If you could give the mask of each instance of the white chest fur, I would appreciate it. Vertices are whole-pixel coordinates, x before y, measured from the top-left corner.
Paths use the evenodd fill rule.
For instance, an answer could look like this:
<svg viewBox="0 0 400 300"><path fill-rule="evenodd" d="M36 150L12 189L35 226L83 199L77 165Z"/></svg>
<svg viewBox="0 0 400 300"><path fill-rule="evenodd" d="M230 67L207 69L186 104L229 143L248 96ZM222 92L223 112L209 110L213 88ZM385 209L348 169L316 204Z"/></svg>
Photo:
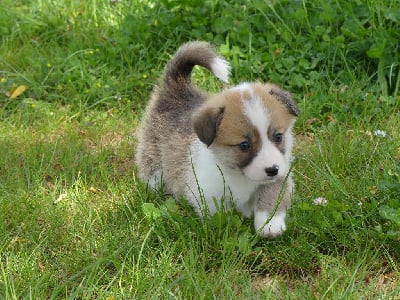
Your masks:
<svg viewBox="0 0 400 300"><path fill-rule="evenodd" d="M187 183L189 191L187 196L195 207L199 214L204 210L204 204L206 204L210 214L214 214L220 205L227 209L232 209L232 204L247 217L250 217L253 212L253 208L251 196L258 186L258 184L246 178L240 171L223 169L218 163L211 150L198 140L193 142L191 149L191 156L192 168L188 170Z"/></svg>

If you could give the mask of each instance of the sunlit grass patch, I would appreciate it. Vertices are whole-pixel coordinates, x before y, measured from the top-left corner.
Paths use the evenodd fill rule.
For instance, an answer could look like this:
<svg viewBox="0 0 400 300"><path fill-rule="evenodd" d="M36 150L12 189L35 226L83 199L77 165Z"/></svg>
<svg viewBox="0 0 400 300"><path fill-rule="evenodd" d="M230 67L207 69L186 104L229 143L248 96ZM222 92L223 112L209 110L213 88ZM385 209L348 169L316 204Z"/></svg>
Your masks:
<svg viewBox="0 0 400 300"><path fill-rule="evenodd" d="M0 299L94 299L168 298L243 299L285 298L313 299L360 298L395 298L399 296L400 187L400 151L398 17L395 1L368 2L276 1L259 2L237 1L180 2L160 1L17 1L5 0L0 11L0 194ZM231 84L253 80L272 81L291 91L299 105L300 116L295 128L296 140L293 174L296 182L296 193L288 217L288 231L277 240L261 240L256 236L251 223L235 212L220 213L202 222L184 200L178 203L163 191L152 191L137 178L134 160L136 127L153 88L172 54L182 43L198 39L210 41L233 65ZM211 93L225 86L202 69L196 68L192 82Z"/></svg>

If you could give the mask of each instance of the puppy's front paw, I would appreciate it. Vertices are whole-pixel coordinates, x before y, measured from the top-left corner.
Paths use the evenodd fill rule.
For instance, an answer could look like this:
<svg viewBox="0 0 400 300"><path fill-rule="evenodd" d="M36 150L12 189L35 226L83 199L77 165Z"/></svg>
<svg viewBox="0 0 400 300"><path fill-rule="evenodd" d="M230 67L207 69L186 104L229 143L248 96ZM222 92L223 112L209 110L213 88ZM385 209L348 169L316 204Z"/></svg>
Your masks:
<svg viewBox="0 0 400 300"><path fill-rule="evenodd" d="M286 226L285 221L286 213L282 212L275 214L267 224L265 223L269 217L268 211L256 211L254 217L254 221L255 229L261 237L275 238L282 234L286 230Z"/></svg>

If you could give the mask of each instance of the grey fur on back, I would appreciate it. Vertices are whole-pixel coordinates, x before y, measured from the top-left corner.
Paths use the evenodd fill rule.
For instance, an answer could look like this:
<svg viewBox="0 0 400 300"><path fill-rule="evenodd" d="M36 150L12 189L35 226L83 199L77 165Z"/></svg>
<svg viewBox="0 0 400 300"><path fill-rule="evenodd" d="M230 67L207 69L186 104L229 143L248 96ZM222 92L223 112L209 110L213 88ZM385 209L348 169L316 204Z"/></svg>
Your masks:
<svg viewBox="0 0 400 300"><path fill-rule="evenodd" d="M197 108L206 100L206 96L191 84L191 74L195 65L199 65L213 72L212 67L213 61L219 57L212 46L206 42L195 41L185 44L179 48L174 56L168 64L164 73L163 79L158 87L154 89L151 99L144 116L139 133L139 143L137 148L136 159L140 177L145 181L149 181L153 175L158 171L166 172L175 168L177 179L181 176L180 171L183 167L182 160L180 165L175 165L174 156L178 162L180 157L188 157L188 150L189 140L194 138L194 131L192 121L192 113ZM166 162L167 157L172 161ZM173 180L171 178L164 180Z"/></svg>

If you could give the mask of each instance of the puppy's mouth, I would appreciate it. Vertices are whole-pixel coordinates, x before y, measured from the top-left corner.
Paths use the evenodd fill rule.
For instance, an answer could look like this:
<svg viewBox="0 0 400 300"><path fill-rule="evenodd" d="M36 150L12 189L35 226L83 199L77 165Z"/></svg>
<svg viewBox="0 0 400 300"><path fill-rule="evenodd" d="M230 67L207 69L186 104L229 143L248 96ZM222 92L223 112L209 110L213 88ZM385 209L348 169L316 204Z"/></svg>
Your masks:
<svg viewBox="0 0 400 300"><path fill-rule="evenodd" d="M249 178L254 182L256 182L260 184L271 183L275 182L278 178L278 176L272 176L274 177L268 176L264 179L256 180Z"/></svg>
<svg viewBox="0 0 400 300"><path fill-rule="evenodd" d="M240 169L242 175L247 178L253 182L260 184L272 183L279 179L280 177L279 175L269 176L266 174L265 176L258 178L254 178L249 176L245 173L243 169Z"/></svg>

